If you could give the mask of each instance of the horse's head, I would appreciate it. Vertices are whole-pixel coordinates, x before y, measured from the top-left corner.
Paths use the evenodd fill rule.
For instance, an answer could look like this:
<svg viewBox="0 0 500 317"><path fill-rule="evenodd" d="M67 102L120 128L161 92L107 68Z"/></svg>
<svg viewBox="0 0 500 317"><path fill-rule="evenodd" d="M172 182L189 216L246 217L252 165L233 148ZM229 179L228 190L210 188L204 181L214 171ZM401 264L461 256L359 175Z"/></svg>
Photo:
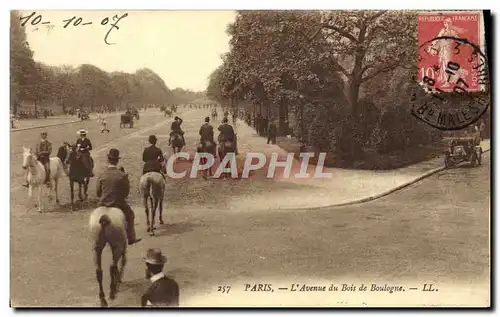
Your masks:
<svg viewBox="0 0 500 317"><path fill-rule="evenodd" d="M27 148L23 147L23 158L22 167L23 169L27 169L29 166L33 166L33 155L32 150Z"/></svg>
<svg viewBox="0 0 500 317"><path fill-rule="evenodd" d="M77 145L75 144L70 144L66 142L65 143L67 150L67 154L65 162L65 164L71 163L71 162L73 158L74 157L78 156Z"/></svg>

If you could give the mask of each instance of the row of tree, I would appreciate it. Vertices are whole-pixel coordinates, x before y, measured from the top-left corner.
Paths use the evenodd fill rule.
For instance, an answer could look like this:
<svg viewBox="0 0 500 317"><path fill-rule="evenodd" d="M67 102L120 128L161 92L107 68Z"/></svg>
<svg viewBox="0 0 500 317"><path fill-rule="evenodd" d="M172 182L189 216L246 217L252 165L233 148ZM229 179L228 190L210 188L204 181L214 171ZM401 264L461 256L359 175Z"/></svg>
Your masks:
<svg viewBox="0 0 500 317"><path fill-rule="evenodd" d="M122 109L131 106L140 106L149 104L188 103L203 96L205 94L177 88L171 91L159 76L153 71L149 69L141 69L132 74L121 72L108 73L93 65L85 64L78 67L62 66L49 66L33 60L33 53L26 39L26 32L19 22L19 14L15 11L11 11L10 73L11 95L11 110L16 113L20 104L25 103L34 104L36 109L55 106L64 111L78 108L99 109L104 105L112 109L118 108Z"/></svg>
<svg viewBox="0 0 500 317"><path fill-rule="evenodd" d="M411 116L409 104L410 91L418 83L412 78L417 72L416 14L409 12L385 11L238 11L235 22L228 26L227 32L230 36L230 51L223 58L223 64L210 75L207 95L214 100L235 106L243 100L251 102L254 106L250 110L254 117L259 115L277 120L280 133L287 133L292 128L297 136L305 142L322 150L335 153L338 159L346 163L362 160L365 153L374 151L381 153L402 150L410 146L429 143L439 139L439 133Z"/></svg>

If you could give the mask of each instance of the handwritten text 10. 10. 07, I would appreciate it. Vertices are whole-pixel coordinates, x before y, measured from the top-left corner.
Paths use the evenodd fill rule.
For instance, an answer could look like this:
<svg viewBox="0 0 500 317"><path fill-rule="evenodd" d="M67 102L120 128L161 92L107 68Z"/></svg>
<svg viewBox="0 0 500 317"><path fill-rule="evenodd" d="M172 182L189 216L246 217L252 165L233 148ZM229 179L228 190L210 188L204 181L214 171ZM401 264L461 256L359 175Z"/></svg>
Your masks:
<svg viewBox="0 0 500 317"><path fill-rule="evenodd" d="M119 17L116 13L112 18L106 17L102 18L99 25L105 26L109 23L111 27L106 34L104 38L105 43L109 45L116 44L108 42L108 37L110 33L113 29L119 29L118 22L129 15L125 13ZM24 26L29 23L33 26L35 26L39 24L44 25L52 25L51 21L44 21L42 15L35 12L33 12L29 15L20 17L21 24L24 28ZM84 26L93 24L92 21L85 20L81 17L73 16L66 19L61 22L63 24L63 28Z"/></svg>

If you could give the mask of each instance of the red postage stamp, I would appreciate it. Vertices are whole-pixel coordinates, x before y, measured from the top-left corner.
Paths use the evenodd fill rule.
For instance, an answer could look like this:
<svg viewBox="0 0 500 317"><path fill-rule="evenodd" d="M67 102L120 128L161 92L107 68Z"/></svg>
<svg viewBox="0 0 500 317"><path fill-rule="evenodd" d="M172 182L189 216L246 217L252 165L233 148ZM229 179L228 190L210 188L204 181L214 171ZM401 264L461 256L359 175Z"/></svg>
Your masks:
<svg viewBox="0 0 500 317"><path fill-rule="evenodd" d="M435 91L446 92L452 92L457 83L468 92L482 91L484 86L481 80L480 67L481 57L478 53L483 47L482 11L445 11L443 12L420 12L418 18L418 42L419 46L418 67L418 81L427 83L431 81Z"/></svg>

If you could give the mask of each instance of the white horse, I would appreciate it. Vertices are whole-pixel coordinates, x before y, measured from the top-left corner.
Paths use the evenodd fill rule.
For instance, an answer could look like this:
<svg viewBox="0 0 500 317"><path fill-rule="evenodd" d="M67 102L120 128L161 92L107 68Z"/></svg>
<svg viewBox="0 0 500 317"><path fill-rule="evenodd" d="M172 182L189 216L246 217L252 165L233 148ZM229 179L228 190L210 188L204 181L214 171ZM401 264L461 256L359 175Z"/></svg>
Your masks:
<svg viewBox="0 0 500 317"><path fill-rule="evenodd" d="M41 196L46 176L46 172L42 163L37 160L30 149L23 147L23 159L22 168L28 170L27 180L29 185L28 190L29 197L32 197L33 189L37 189L38 203L38 212L42 212ZM56 203L59 204L58 193L58 181L61 176L66 173L62 161L57 157L50 157L50 175L51 185L54 185L56 199ZM52 187L49 190L49 197Z"/></svg>

